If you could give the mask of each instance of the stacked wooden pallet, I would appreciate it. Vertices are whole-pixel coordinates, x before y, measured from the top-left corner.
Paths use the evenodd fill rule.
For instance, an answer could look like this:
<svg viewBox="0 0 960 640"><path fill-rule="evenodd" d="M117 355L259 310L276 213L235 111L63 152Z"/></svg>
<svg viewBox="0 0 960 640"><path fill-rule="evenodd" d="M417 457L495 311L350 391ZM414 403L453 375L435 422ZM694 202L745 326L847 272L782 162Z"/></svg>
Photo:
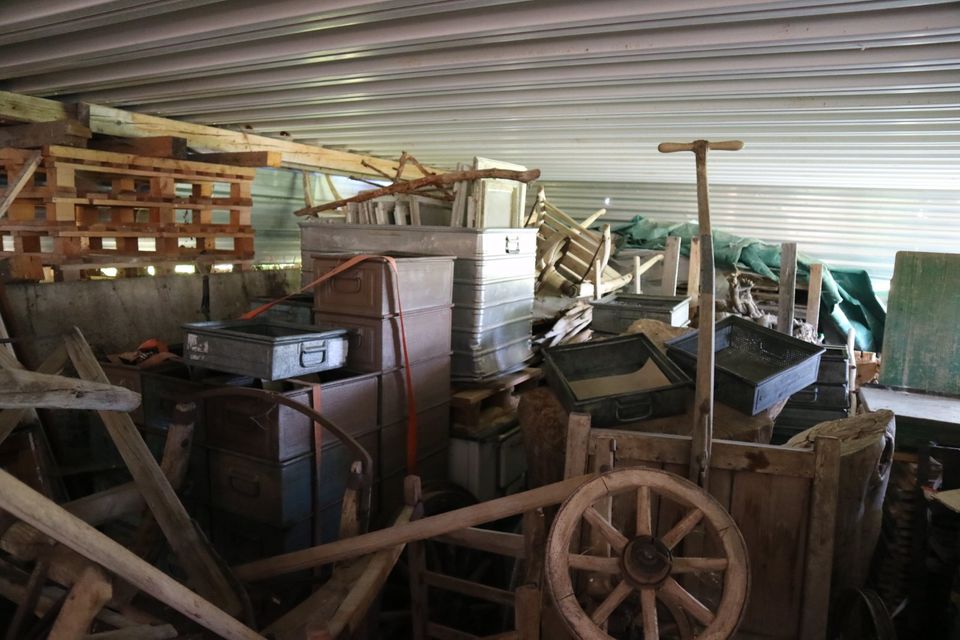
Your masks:
<svg viewBox="0 0 960 640"><path fill-rule="evenodd" d="M0 213L1 258L10 258L12 276L23 279L44 279L43 267L52 267L56 279L75 279L110 266L130 275L151 266L159 273L170 272L177 264L230 264L235 269L251 266L254 252L251 188L256 169L201 162L143 156L60 146L44 146L40 152L9 148L0 149L0 202L6 202L6 213Z"/></svg>

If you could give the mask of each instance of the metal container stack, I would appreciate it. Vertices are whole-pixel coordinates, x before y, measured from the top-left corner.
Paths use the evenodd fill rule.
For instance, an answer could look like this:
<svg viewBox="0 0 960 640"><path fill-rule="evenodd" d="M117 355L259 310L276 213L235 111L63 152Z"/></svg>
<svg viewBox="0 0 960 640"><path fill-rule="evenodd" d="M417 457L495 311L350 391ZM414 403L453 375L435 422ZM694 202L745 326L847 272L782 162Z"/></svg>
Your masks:
<svg viewBox="0 0 960 640"><path fill-rule="evenodd" d="M395 252L455 256L453 287L452 348L452 378L465 383L484 382L520 369L531 356L532 313L535 281L536 229L472 229L443 227L367 225L330 225L308 220L301 223L301 242L304 284L314 279L313 261L318 254L334 252L370 253Z"/></svg>

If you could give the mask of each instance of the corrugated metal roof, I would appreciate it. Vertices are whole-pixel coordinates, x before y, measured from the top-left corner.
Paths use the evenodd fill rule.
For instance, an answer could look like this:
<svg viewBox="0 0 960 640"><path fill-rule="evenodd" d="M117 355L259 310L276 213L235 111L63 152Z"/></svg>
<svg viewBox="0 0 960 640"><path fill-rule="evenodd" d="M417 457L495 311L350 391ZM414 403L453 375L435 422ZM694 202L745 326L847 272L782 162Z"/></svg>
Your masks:
<svg viewBox="0 0 960 640"><path fill-rule="evenodd" d="M0 29L0 84L7 90L116 105L136 110L390 156L407 149L425 162L445 167L478 154L541 168L547 180L691 182L690 158L657 156L654 144L667 139L741 138L747 147L734 158L719 159L710 170L713 184L960 189L960 6L957 2L897 0L807 0L541 1L385 0L380 2L293 0L56 0L7 0Z"/></svg>

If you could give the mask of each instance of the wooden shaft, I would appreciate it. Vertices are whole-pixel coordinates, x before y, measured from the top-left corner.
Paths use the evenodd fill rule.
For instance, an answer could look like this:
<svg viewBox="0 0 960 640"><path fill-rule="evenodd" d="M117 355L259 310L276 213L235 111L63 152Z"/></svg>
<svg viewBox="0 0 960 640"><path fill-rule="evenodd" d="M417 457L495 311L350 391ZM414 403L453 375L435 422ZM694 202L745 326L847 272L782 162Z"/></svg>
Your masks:
<svg viewBox="0 0 960 640"><path fill-rule="evenodd" d="M213 632L229 639L264 640L261 636L209 602L132 553L124 547L70 514L48 499L4 471L0 470L0 507L83 556L95 562Z"/></svg>
<svg viewBox="0 0 960 640"><path fill-rule="evenodd" d="M322 565L377 551L400 544L426 539L561 502L575 489L594 476L580 475L557 483L397 526L357 536L352 538L259 560L237 567L234 572L237 578L244 581L256 581Z"/></svg>

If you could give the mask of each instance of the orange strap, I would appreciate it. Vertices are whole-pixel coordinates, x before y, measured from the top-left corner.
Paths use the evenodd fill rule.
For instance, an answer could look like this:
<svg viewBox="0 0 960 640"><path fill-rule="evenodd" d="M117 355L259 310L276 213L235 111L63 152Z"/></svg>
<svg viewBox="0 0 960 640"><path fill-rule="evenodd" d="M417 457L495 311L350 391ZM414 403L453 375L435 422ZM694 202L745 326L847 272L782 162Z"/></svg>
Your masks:
<svg viewBox="0 0 960 640"><path fill-rule="evenodd" d="M384 261L389 265L394 277L393 283L397 301L407 400L407 427L406 440L407 474L417 474L417 434L416 403L409 360L402 305L400 299L398 267L395 259L388 256L358 255L350 258L341 264L292 293L260 306L243 314L240 319L252 319L275 305L312 288L337 275L346 271L367 260Z"/></svg>

